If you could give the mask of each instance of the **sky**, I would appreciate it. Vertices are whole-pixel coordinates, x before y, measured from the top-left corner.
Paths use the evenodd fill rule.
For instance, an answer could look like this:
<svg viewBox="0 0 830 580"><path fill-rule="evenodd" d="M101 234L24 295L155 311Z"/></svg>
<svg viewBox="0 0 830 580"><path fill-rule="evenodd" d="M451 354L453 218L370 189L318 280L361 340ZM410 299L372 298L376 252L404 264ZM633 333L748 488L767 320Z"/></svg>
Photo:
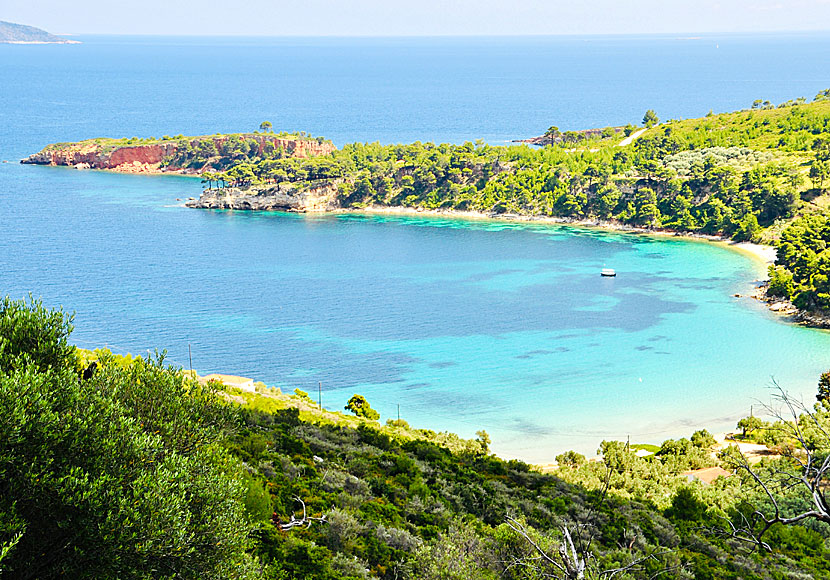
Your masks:
<svg viewBox="0 0 830 580"><path fill-rule="evenodd" d="M35 26L57 34L136 34L317 36L524 35L682 33L701 33L830 30L830 0L411 0L143 0L128 2L121 0L0 0L0 20Z"/></svg>

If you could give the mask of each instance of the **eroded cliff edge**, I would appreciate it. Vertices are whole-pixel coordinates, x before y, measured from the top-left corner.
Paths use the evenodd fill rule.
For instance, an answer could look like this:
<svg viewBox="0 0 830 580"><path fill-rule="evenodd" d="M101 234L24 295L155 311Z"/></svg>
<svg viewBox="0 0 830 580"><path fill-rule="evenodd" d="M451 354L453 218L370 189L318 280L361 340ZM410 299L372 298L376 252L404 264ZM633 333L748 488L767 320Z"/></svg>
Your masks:
<svg viewBox="0 0 830 580"><path fill-rule="evenodd" d="M332 180L310 185L289 183L280 183L266 187L206 189L198 199L190 199L185 203L186 207L205 209L227 209L255 211L325 212L340 209L341 205L338 195L341 181Z"/></svg>

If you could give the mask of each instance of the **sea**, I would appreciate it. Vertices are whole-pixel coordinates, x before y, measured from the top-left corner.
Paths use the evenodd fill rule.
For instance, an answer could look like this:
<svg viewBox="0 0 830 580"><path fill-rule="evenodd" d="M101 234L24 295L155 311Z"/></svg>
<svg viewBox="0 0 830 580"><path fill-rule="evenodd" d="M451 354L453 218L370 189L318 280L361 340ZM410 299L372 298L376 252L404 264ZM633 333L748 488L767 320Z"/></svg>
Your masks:
<svg viewBox="0 0 830 580"><path fill-rule="evenodd" d="M305 215L184 209L181 200L201 193L197 177L128 175L18 164L19 160L50 143L97 137L194 135L255 130L266 119L278 130L302 131L343 144L356 141L390 143L483 141L496 145L541 134L552 124L563 130L639 123L647 108L665 120L747 108L757 98L777 103L830 88L830 33L762 35L606 36L500 38L294 38L82 36L80 45L0 45L0 296L34 297L74 315L74 344L140 355L166 350L170 364L250 377L282 390L321 391L323 407L341 410L352 393L363 394L385 419L401 417L414 426L471 437L484 428L499 456L546 463L568 448L593 456L602 439L657 443L699 430L726 431L749 412L762 416L778 385L811 404L819 374L830 367L830 333L793 325L745 296L765 274L765 264L732 248L707 242L554 225L393 215ZM600 278L602 267L615 268L617 278Z"/></svg>

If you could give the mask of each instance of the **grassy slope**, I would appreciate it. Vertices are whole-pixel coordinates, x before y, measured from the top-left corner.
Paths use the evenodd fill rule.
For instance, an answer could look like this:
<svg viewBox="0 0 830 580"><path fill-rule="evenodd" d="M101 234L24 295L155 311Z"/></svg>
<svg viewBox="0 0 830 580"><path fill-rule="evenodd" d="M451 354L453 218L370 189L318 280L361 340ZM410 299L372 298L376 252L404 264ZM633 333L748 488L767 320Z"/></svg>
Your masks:
<svg viewBox="0 0 830 580"><path fill-rule="evenodd" d="M667 121L645 131L639 138L644 139L662 134L668 126L674 135L686 140L697 149L712 147L747 147L757 151L768 151L772 156L760 165L774 164L796 171L801 177L801 183L796 189L803 195L810 190L809 166L814 157L808 147L816 136L807 130L793 131L778 125L795 113L803 113L809 118L830 118L830 98L805 104L756 110L748 110L717 114L700 118ZM799 216L824 211L830 208L830 193L826 193L803 202L797 215L767 229L768 234L761 236L768 242L774 241L785 227ZM615 136L591 142L573 152L579 154L593 150L609 153L617 149L622 136ZM754 163L735 164L736 169L743 171L750 169Z"/></svg>
<svg viewBox="0 0 830 580"><path fill-rule="evenodd" d="M228 399L247 409L257 412L274 413L288 409L297 409L301 420L313 424L356 429L362 425L377 429L383 434L404 441L422 440L439 445L456 452L467 451L479 451L482 445L476 440L464 439L453 433L411 428L406 421L388 421L385 425L343 412L321 409L304 391L296 391L292 394L282 393L280 389L267 387L263 382L255 382L256 392L247 391L233 387L224 387ZM105 354L113 357L118 364L127 365L136 357L129 355L114 355L107 349L99 349L93 350L77 348L81 368L87 368L92 361L97 361ZM182 370L181 372L197 380L203 380L195 371Z"/></svg>

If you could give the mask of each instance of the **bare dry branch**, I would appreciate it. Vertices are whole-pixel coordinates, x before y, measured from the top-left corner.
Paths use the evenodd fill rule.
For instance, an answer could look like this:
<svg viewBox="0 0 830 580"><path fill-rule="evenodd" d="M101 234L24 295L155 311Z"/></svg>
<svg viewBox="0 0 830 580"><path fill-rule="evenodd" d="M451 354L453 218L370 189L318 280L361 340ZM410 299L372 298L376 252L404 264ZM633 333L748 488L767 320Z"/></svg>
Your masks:
<svg viewBox="0 0 830 580"><path fill-rule="evenodd" d="M303 500L295 495L294 499L302 505L303 516L298 520L293 513L291 516L289 522L281 522L278 524L281 530L288 531L296 527L300 527L304 526L309 529L314 521L324 523L327 521L325 515L321 517L311 517L307 516L306 506Z"/></svg>
<svg viewBox="0 0 830 580"><path fill-rule="evenodd" d="M739 523L727 520L728 526L725 535L768 551L773 548L762 538L774 524L791 525L810 519L830 523L830 506L827 499L826 490L830 481L830 434L818 411L808 408L805 404L788 393L773 380L776 391L772 398L779 406L763 405L768 414L779 421L785 433L797 442L798 447L784 453L778 467L772 466L757 467L750 465L741 452L732 464L738 470L744 471L767 499L771 508L765 511L759 508L748 518L741 513ZM780 493L795 493L800 488L813 507L791 516L783 515L779 503ZM786 414L781 412L781 408L786 409ZM808 428L812 433L805 432Z"/></svg>

